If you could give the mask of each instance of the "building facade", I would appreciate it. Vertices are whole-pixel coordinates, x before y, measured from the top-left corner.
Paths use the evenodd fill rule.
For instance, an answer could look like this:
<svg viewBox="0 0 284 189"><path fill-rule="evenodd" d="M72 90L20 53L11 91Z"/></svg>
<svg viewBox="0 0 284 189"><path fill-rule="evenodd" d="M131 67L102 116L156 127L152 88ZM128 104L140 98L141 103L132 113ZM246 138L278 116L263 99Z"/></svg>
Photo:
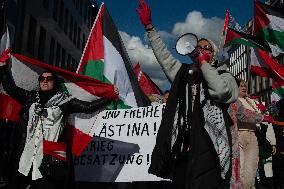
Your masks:
<svg viewBox="0 0 284 189"><path fill-rule="evenodd" d="M76 70L82 54L84 47L97 12L97 6L95 1L85 0L7 0L6 12L7 22L10 34L13 51L42 61L46 63L72 71Z"/></svg>
<svg viewBox="0 0 284 189"><path fill-rule="evenodd" d="M228 50L229 58L230 56L228 63L229 70L232 72L235 77L247 81L248 85L248 93L251 95L256 95L261 97L261 101L268 103L272 102L271 101L271 97L272 87L273 80L272 79L260 77L253 74L251 74L250 69L250 47L249 47L242 45L234 45ZM284 5L283 0L270 0L270 1L266 3L273 5L274 6L280 7L284 7ZM245 25L244 30L248 33L252 33L253 23L252 19ZM283 54L282 54L277 57L277 59L280 64L284 65L284 58Z"/></svg>

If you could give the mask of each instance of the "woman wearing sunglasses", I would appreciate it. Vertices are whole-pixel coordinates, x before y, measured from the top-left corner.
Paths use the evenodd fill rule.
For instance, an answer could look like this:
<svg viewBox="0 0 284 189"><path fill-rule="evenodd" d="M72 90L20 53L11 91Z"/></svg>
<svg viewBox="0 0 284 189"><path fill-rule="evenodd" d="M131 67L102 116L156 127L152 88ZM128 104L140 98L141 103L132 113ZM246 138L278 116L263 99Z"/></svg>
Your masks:
<svg viewBox="0 0 284 189"><path fill-rule="evenodd" d="M92 102L87 102L76 99L69 95L64 93L60 89L60 84L58 79L54 73L47 71L43 72L38 78L39 86L39 91L28 91L16 86L8 70L7 62L9 61L8 51L2 54L0 58L0 80L2 83L4 90L12 97L23 105L20 117L21 117L20 124L23 133L19 143L18 162L17 177L11 188L26 188L29 184L31 189L38 188L65 188L70 172L68 173L71 167L68 167L68 160L67 164L60 166L60 170L52 170L56 174L48 175L47 171L48 165L43 167L43 161L46 155L43 155L43 147L48 140L53 145L61 143L64 146L65 139L63 133L65 127L64 122L66 115L73 113L91 113L108 104L112 100L103 98ZM116 86L114 90L117 97L118 93Z"/></svg>
<svg viewBox="0 0 284 189"><path fill-rule="evenodd" d="M238 88L234 77L223 67L215 68L216 62L215 57L217 49L213 42L204 38L198 40L196 36L192 35L186 35L181 37L177 42L176 48L179 53L183 55L188 55L193 61L193 65L183 64L172 56L155 30L151 20L151 10L144 0L139 0L139 6L137 9L140 19L145 28L154 53L158 61L172 85L157 138L155 147L152 154L152 161L148 172L163 178L171 179L173 184L173 188L186 189L197 189L230 188L231 166L231 139L229 127L229 118L226 107L238 98Z"/></svg>

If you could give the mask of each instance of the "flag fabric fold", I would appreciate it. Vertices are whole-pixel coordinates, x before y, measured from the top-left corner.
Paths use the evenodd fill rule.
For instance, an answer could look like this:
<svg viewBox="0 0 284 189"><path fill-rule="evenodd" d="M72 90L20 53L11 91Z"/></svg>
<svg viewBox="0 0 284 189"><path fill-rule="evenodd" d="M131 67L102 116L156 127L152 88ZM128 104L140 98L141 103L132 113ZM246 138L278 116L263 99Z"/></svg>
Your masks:
<svg viewBox="0 0 284 189"><path fill-rule="evenodd" d="M113 106L108 108L114 109L119 108L127 108L141 106L145 106L150 105L149 101L140 88L132 66L120 36L112 19L107 9L103 3L100 8L95 21L92 28L89 36L79 65L77 71L77 73L91 77L107 83L113 84L117 86L119 90L119 96L121 100L116 102Z"/></svg>
<svg viewBox="0 0 284 189"><path fill-rule="evenodd" d="M143 91L146 95L162 95L162 91L159 88L150 78L146 73L142 72L142 71L139 64L136 64L135 68L134 66L134 71L137 78L140 86Z"/></svg>
<svg viewBox="0 0 284 189"><path fill-rule="evenodd" d="M227 35L226 35L224 47L226 47L235 44L240 44L255 48L258 48L269 52L271 51L269 45L264 41L256 37L246 33L238 31L229 27L227 30Z"/></svg>
<svg viewBox="0 0 284 189"><path fill-rule="evenodd" d="M268 42L270 47L272 51L273 56L277 56L284 51L284 14L283 9L271 6L255 0L254 3L254 35Z"/></svg>

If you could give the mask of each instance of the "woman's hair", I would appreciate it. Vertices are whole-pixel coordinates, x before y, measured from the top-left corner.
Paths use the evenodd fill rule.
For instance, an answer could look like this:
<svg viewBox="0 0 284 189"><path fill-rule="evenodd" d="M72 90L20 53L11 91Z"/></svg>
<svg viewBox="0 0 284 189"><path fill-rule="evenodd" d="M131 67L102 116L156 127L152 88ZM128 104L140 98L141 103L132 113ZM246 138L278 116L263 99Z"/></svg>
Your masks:
<svg viewBox="0 0 284 189"><path fill-rule="evenodd" d="M245 80L241 79L240 80L240 84L246 84L247 82Z"/></svg>
<svg viewBox="0 0 284 189"><path fill-rule="evenodd" d="M171 91L167 90L162 94L164 95L168 93L171 93L169 92Z"/></svg>

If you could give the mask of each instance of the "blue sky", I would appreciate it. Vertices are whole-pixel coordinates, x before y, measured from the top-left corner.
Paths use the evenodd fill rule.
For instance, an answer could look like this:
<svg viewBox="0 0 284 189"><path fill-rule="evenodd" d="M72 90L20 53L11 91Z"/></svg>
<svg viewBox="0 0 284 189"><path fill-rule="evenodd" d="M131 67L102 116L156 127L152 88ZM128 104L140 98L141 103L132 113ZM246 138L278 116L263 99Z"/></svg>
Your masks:
<svg viewBox="0 0 284 189"><path fill-rule="evenodd" d="M221 37L221 31L226 10L229 10L231 14L240 25L244 25L253 15L253 0L179 0L147 0L146 2L150 5L152 12L152 20L155 27L160 33L162 37L174 56L176 58L183 62L189 63L190 61L187 57L183 57L175 53L173 49L177 37L188 32L199 34L200 37L205 37L211 39L217 43L222 40ZM140 23L138 16L135 10L139 0L97 0L97 4L100 5L102 1L105 3L119 31L120 31L130 58L132 62L139 62L142 68L153 80L157 84L164 90L168 89L170 86L166 78L156 60L151 50L148 46L143 27ZM201 27L200 23L205 23Z"/></svg>
<svg viewBox="0 0 284 189"><path fill-rule="evenodd" d="M252 17L253 13L253 0L186 0L148 0L147 3L151 6L152 12L152 18L155 26L161 30L171 31L173 25L177 22L183 21L188 13L194 10L200 11L205 17L209 18L214 16L223 19L227 8L240 24L244 24L248 19ZM138 0L97 0L99 6L101 2L105 2L111 14L119 29L119 30L124 31L131 35L140 35L143 33L142 26L141 26L137 15L135 9L138 3Z"/></svg>

